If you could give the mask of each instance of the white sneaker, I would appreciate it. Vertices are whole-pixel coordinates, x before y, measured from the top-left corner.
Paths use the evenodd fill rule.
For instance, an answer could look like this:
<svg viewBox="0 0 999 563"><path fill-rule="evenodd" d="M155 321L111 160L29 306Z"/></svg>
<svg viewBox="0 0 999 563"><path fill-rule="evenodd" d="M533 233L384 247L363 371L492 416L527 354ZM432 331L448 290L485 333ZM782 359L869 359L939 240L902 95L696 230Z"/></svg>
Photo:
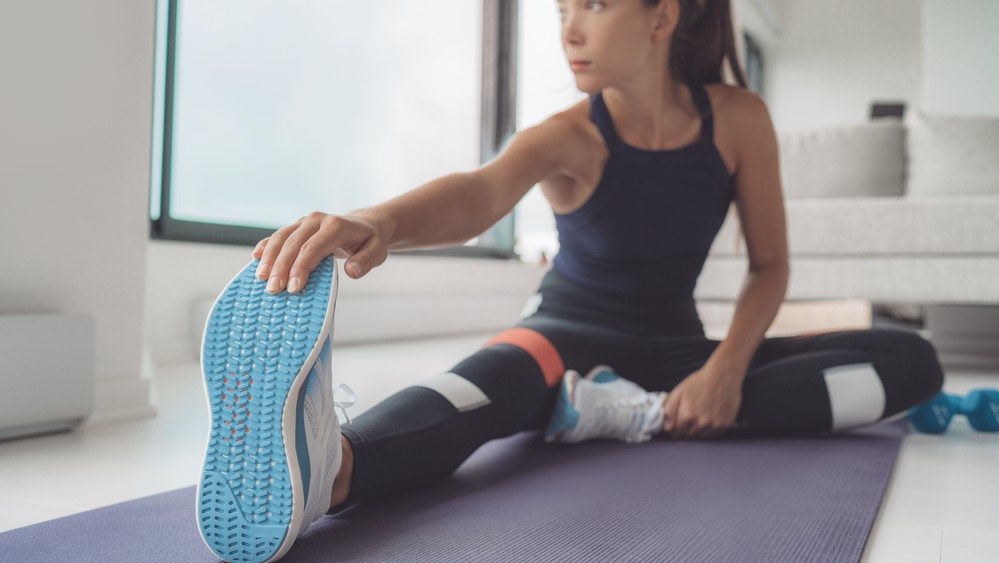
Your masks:
<svg viewBox="0 0 999 563"><path fill-rule="evenodd" d="M644 442L660 431L663 423L663 400L666 394L662 392L650 393L636 384L617 375L608 366L596 366L583 379L574 369L566 372L551 420L545 434L545 441L552 443L574 443L597 438L610 438L632 443Z"/></svg>
<svg viewBox="0 0 999 563"><path fill-rule="evenodd" d="M296 452L303 475L303 483L310 480L302 524L296 536L304 534L312 523L324 515L329 510L333 484L342 464L341 431L334 407L340 408L349 422L346 410L357 399L348 385L342 383L333 390L330 363L330 349L333 339L329 339L320 354L300 395L296 418ZM342 390L347 396L342 402L335 399L335 395ZM309 466L308 471L304 470L307 462ZM303 440L306 447L302 448Z"/></svg>
<svg viewBox="0 0 999 563"><path fill-rule="evenodd" d="M266 281L255 279L256 260L247 265L223 290L209 314L202 345L202 367L211 418L207 447L197 494L197 516L202 539L215 554L228 561L251 562L273 561L282 557L302 533L329 509L332 486L342 461L341 433L334 407L350 406L336 401L332 384L331 349L338 272L334 257L327 257L315 268L302 292L270 294L265 291Z"/></svg>

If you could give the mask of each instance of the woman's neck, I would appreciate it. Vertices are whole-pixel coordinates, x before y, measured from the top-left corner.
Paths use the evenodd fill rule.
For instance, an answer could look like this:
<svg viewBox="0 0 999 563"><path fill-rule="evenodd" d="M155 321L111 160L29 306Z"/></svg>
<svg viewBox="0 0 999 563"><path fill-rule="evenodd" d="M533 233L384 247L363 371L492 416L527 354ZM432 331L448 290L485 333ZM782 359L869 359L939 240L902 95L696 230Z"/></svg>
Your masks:
<svg viewBox="0 0 999 563"><path fill-rule="evenodd" d="M604 89L602 95L614 122L618 136L630 145L651 150L670 148L687 143L691 130L699 128L699 115L689 87L667 76L665 80L652 84L623 85Z"/></svg>

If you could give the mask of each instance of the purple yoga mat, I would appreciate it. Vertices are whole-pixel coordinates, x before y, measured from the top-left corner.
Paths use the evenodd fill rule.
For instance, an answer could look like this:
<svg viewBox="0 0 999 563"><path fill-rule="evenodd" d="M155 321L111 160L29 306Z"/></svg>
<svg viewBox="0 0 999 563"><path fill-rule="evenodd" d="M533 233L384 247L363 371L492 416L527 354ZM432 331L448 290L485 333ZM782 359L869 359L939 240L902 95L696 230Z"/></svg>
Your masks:
<svg viewBox="0 0 999 563"><path fill-rule="evenodd" d="M657 440L639 445L596 441L574 446L549 446L534 432L486 443L449 479L428 489L367 502L316 523L293 547L283 561L457 561L556 561L801 562L857 562L861 555L908 424L903 419L845 433L799 438L731 438L702 441ZM200 540L195 517L195 490L191 487L70 516L0 534L0 560L21 562L108 561L217 561Z"/></svg>

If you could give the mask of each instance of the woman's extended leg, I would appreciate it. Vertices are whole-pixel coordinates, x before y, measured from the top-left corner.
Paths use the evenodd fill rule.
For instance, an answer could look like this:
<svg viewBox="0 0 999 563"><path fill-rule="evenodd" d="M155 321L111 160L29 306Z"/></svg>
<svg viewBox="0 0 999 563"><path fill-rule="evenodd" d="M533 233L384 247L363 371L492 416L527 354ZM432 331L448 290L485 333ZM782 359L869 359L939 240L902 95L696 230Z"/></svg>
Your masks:
<svg viewBox="0 0 999 563"><path fill-rule="evenodd" d="M543 428L548 421L559 383L566 369L585 371L600 363L610 363L626 377L646 368L652 349L649 341L584 323L536 314L491 339L479 350L449 370L396 393L341 428L353 456L353 464L345 463L344 471L352 472L347 503L364 498L414 488L449 475L484 442L523 431ZM334 497L344 489L342 479L339 487L334 487Z"/></svg>

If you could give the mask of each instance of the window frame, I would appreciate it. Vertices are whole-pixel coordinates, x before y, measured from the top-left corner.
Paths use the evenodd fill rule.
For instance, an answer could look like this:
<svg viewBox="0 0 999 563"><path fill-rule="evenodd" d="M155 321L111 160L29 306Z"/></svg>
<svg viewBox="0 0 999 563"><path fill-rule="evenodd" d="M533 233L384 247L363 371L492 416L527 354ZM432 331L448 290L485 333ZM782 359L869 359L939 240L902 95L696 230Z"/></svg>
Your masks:
<svg viewBox="0 0 999 563"><path fill-rule="evenodd" d="M762 49L760 45L752 33L745 29L742 31L745 48L745 60L743 66L745 70L747 85L749 89L760 95L764 95L764 82L765 62Z"/></svg>
<svg viewBox="0 0 999 563"><path fill-rule="evenodd" d="M516 119L517 33L517 2L506 0L483 0L480 154L480 163L485 163L495 157L515 131ZM163 115L154 115L154 119L162 119L162 168L158 180L160 184L158 218L150 214L150 239L247 246L253 246L260 240L272 234L274 229L178 219L170 215L171 185L171 157L173 138L173 103L177 37L176 33L178 0L159 0L167 2L165 69L163 85ZM515 215L512 211L479 237L489 242L490 246L459 246L420 250L390 251L393 254L509 259L520 259L514 250Z"/></svg>

